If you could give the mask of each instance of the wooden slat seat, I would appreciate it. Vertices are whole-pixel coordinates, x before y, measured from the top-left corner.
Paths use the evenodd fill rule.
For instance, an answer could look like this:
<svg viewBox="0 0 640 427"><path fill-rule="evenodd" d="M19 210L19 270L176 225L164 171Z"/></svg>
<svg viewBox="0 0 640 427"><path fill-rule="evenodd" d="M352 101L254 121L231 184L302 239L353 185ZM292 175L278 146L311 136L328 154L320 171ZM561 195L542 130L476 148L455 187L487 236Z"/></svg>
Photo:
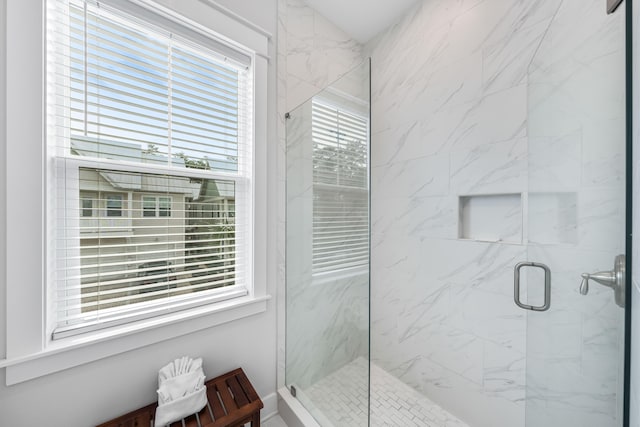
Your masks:
<svg viewBox="0 0 640 427"><path fill-rule="evenodd" d="M239 427L250 422L252 427L260 427L260 411L263 407L263 403L241 368L232 371L205 382L209 404L198 413L190 416L181 421L173 423L170 427ZM99 425L98 427L152 427L157 406L157 402Z"/></svg>

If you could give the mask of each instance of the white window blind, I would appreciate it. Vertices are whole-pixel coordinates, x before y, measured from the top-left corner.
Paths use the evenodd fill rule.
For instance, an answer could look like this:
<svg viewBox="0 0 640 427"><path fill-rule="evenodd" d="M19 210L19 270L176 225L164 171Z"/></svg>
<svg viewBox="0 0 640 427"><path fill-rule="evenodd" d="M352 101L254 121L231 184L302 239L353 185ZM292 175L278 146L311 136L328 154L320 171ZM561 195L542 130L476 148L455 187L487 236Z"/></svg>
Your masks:
<svg viewBox="0 0 640 427"><path fill-rule="evenodd" d="M331 272L341 270L363 268L368 264L369 245L368 196L368 118L344 111L337 107L314 100L312 107L313 168L313 235L312 268L314 274Z"/></svg>
<svg viewBox="0 0 640 427"><path fill-rule="evenodd" d="M175 32L176 24L158 26L167 20L141 8L138 16L106 6L104 2L49 0L47 13L48 143L55 155L55 172L49 187L55 192L56 233L53 245L56 257L54 338L143 318L246 294L250 286L251 194L253 73L250 54L224 44L213 35L197 33L186 27Z"/></svg>

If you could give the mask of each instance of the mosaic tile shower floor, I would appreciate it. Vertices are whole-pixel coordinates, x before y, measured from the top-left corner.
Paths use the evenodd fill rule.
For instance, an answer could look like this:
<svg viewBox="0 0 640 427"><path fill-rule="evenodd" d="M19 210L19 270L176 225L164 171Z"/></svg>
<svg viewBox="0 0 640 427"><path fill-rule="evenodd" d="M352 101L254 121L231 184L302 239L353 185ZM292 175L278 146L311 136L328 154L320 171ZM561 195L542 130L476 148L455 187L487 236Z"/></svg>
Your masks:
<svg viewBox="0 0 640 427"><path fill-rule="evenodd" d="M412 388L374 364L371 364L371 426L380 427L384 426L403 427L469 427L469 426ZM319 381L304 391L307 408L311 406L310 411L320 422L322 426L347 427L367 427L367 417L368 397L367 382L368 360L359 358L350 363Z"/></svg>

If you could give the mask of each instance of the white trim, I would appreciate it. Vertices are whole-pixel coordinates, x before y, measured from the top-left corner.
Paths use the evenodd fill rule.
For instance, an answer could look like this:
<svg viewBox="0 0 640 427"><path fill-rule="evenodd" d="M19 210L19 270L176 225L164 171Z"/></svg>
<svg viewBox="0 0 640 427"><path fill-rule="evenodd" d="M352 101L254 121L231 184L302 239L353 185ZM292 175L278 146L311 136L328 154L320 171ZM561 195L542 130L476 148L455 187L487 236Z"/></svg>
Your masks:
<svg viewBox="0 0 640 427"><path fill-rule="evenodd" d="M261 397L264 406L261 412L261 423L277 415L278 413L278 396L276 392L273 392L265 396Z"/></svg>
<svg viewBox="0 0 640 427"><path fill-rule="evenodd" d="M139 6L149 8L155 12L161 10L165 16L180 20L186 18L193 23L197 23L200 28L210 33L214 33L221 37L230 44L250 49L260 56L268 57L268 45L271 35L265 31L256 31L257 26L243 19L237 19L237 15L233 12L225 13L218 7L202 1L196 2L187 1L175 2L167 0L134 0ZM174 10L179 3L180 12ZM210 30L215 27L215 31Z"/></svg>
<svg viewBox="0 0 640 427"><path fill-rule="evenodd" d="M272 37L272 34L266 30L259 26L253 23L239 15L227 8L221 5L213 0L200 0L201 2L214 9L220 12L255 31L264 36L271 41Z"/></svg>
<svg viewBox="0 0 640 427"><path fill-rule="evenodd" d="M152 0L100 0L104 3L114 8L132 16L136 16L144 12L145 18L147 13L151 14L194 32L205 36L233 50L250 57L251 55L250 51L260 51L256 44L247 44L241 39L234 35L225 34L225 32L219 32L217 25L215 31L211 28L201 24L170 8L162 5L158 1ZM217 20L228 18L223 14L219 14L214 11L213 18ZM237 26L238 22L236 21L231 24ZM188 41L189 37L180 37ZM248 30L243 24L243 31ZM142 11L135 10L142 7Z"/></svg>
<svg viewBox="0 0 640 427"><path fill-rule="evenodd" d="M223 303L158 318L150 319L116 328L59 340L45 350L25 356L0 360L0 368L6 367L6 385L12 385L55 372L98 360L103 358L205 329L235 320L265 312L267 308L267 302L272 296L266 296L258 298L239 298Z"/></svg>
<svg viewBox="0 0 640 427"><path fill-rule="evenodd" d="M7 357L11 358L40 351L44 344L44 281L45 219L44 202L45 197L44 124L45 93L44 88L44 3L19 0L6 0L6 97L5 101L6 121L6 192L7 250L6 280L7 328ZM30 159L31 167L27 167L17 159ZM32 257L26 269L24 256Z"/></svg>

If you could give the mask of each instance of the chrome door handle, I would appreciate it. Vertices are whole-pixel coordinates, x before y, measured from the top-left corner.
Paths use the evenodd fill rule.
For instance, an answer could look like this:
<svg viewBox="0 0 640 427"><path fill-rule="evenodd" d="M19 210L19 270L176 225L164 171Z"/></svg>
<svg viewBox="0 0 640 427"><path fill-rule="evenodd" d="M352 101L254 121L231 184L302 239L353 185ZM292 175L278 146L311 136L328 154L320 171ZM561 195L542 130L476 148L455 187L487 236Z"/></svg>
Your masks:
<svg viewBox="0 0 640 427"><path fill-rule="evenodd" d="M517 306L521 308L533 311L546 311L550 308L551 298L551 273L549 268L545 264L533 262L519 262L514 269L514 300ZM525 304L520 301L520 269L523 267L532 267L544 269L544 304L541 306L536 306Z"/></svg>
<svg viewBox="0 0 640 427"><path fill-rule="evenodd" d="M625 304L626 267L626 262L625 255L620 255L616 256L613 270L594 273L593 274L585 273L581 274L582 280L579 290L581 295L587 295L589 290L589 281L592 280L604 286L611 288L614 292L615 301L617 305L624 308Z"/></svg>

